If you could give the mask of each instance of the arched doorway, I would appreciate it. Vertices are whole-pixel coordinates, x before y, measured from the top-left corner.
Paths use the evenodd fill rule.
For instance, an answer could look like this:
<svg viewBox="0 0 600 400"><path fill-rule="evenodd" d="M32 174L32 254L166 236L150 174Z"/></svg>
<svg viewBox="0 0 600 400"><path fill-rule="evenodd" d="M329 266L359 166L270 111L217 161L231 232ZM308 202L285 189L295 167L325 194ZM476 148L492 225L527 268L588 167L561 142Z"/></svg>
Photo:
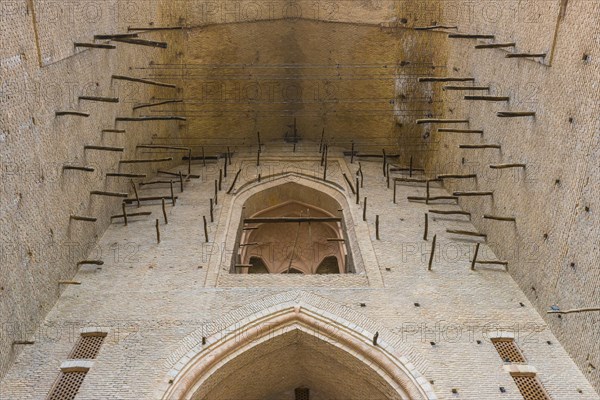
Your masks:
<svg viewBox="0 0 600 400"><path fill-rule="evenodd" d="M331 319L305 307L296 306L282 309L266 316L260 316L221 334L209 337L201 350L184 356L170 374L169 386L162 399L213 400L243 399L248 400L294 400L299 388L303 394L308 390L312 400L379 400L436 399L431 386L419 376L412 366L396 356L394 350L382 342L374 345L364 330L355 330L338 318Z"/></svg>

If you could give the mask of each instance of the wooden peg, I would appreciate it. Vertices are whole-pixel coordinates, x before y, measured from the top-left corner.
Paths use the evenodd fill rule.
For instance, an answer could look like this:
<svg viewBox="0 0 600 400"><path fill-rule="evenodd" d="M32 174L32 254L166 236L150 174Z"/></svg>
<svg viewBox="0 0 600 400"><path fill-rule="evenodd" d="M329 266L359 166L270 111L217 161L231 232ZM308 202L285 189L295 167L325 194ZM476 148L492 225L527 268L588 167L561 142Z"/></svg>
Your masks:
<svg viewBox="0 0 600 400"><path fill-rule="evenodd" d="M162 198L162 210L165 223L165 225L168 224L168 220L167 216L165 200L166 199Z"/></svg>
<svg viewBox="0 0 600 400"><path fill-rule="evenodd" d="M170 191L172 203L173 206L175 206L176 201L175 199L173 185L173 181L171 180L169 181L170 185Z"/></svg>
<svg viewBox="0 0 600 400"><path fill-rule="evenodd" d="M379 226L380 228L379 219L379 215L376 215L375 225L376 229L376 239L379 240L380 240L380 238L379 231L380 233Z"/></svg>
<svg viewBox="0 0 600 400"><path fill-rule="evenodd" d="M257 152L257 167L260 167L260 155L261 153L260 148Z"/></svg>
<svg viewBox="0 0 600 400"><path fill-rule="evenodd" d="M460 197L478 197L489 196L493 196L493 192L491 191L459 191L453 193L453 196Z"/></svg>
<svg viewBox="0 0 600 400"><path fill-rule="evenodd" d="M471 217L471 213L465 211L461 211L435 210L429 210L429 213L433 214L446 215L461 215L468 216L469 218Z"/></svg>
<svg viewBox="0 0 600 400"><path fill-rule="evenodd" d="M445 174L441 175L438 175L438 179L442 180L445 179L477 179L477 175L475 174Z"/></svg>
<svg viewBox="0 0 600 400"><path fill-rule="evenodd" d="M487 86L468 86L452 85L442 86L442 91L489 91L491 87Z"/></svg>
<svg viewBox="0 0 600 400"><path fill-rule="evenodd" d="M517 168L521 168L526 169L526 164L500 164L498 165L490 165L490 168L493 169L502 169Z"/></svg>
<svg viewBox="0 0 600 400"><path fill-rule="evenodd" d="M394 180L393 189L393 204L396 204L397 196L397 189L396 180Z"/></svg>
<svg viewBox="0 0 600 400"><path fill-rule="evenodd" d="M224 163L223 170L223 177L226 178L227 178L228 168L228 155L229 154L225 153Z"/></svg>
<svg viewBox="0 0 600 400"><path fill-rule="evenodd" d="M158 82L150 80L131 77L127 76L117 75L112 75L111 79L116 80L122 80L140 83L151 85L164 87L171 88L177 88L177 86L173 84L169 84L161 82Z"/></svg>
<svg viewBox="0 0 600 400"><path fill-rule="evenodd" d="M115 147L103 146L89 145L85 145L83 150L96 150L100 151L119 152L123 152L125 148L121 147Z"/></svg>
<svg viewBox="0 0 600 400"><path fill-rule="evenodd" d="M504 217L489 215L486 214L482 217L485 219L493 220L497 221L510 222L516 222L516 218L512 217Z"/></svg>
<svg viewBox="0 0 600 400"><path fill-rule="evenodd" d="M210 222L213 223L214 223L214 200L211 198L209 202L210 202Z"/></svg>
<svg viewBox="0 0 600 400"><path fill-rule="evenodd" d="M365 221L367 220L366 216L367 210L367 197L364 198L363 209L363 221Z"/></svg>
<svg viewBox="0 0 600 400"><path fill-rule="evenodd" d="M476 232L460 230L448 229L445 231L450 234L463 235L467 236L471 236L478 237L487 238L487 235Z"/></svg>
<svg viewBox="0 0 600 400"><path fill-rule="evenodd" d="M57 283L60 285L81 285L81 282L76 281L72 281L62 280Z"/></svg>
<svg viewBox="0 0 600 400"><path fill-rule="evenodd" d="M499 117L505 118L526 117L534 117L536 116L536 112L498 112L497 115Z"/></svg>
<svg viewBox="0 0 600 400"><path fill-rule="evenodd" d="M74 215L70 215L70 218L71 220L89 222L96 222L97 220L98 219L94 217L80 216Z"/></svg>
<svg viewBox="0 0 600 400"><path fill-rule="evenodd" d="M373 338L373 345L376 346L378 345L378 342L379 332L376 332Z"/></svg>
<svg viewBox="0 0 600 400"><path fill-rule="evenodd" d="M417 81L422 83L429 82L464 82L475 81L475 79L470 77L419 77Z"/></svg>
<svg viewBox="0 0 600 400"><path fill-rule="evenodd" d="M29 341L17 340L12 342L12 345L33 345L36 343L33 341Z"/></svg>
<svg viewBox="0 0 600 400"><path fill-rule="evenodd" d="M128 44L145 46L157 48L161 48L165 49L168 47L168 43L164 42L151 41L147 40L140 39L126 38L114 38L113 41Z"/></svg>
<svg viewBox="0 0 600 400"><path fill-rule="evenodd" d="M184 183L183 176L181 171L179 171L180 190L182 193L184 190Z"/></svg>
<svg viewBox="0 0 600 400"><path fill-rule="evenodd" d="M428 265L428 270L431 271L432 269L435 252L436 243L437 239L437 235L434 235L432 243L432 247Z"/></svg>
<svg viewBox="0 0 600 400"><path fill-rule="evenodd" d="M429 198L429 201L448 200L454 200L458 201L458 197L454 196L434 196ZM425 201L426 199L425 197L415 196L408 196L407 199L408 201L415 202Z"/></svg>
<svg viewBox="0 0 600 400"><path fill-rule="evenodd" d="M383 176L386 177L387 169L387 161L385 149L382 149L383 157Z"/></svg>
<svg viewBox="0 0 600 400"><path fill-rule="evenodd" d="M161 243L160 234L159 219L156 219L155 225L156 229L157 239L157 243Z"/></svg>
<svg viewBox="0 0 600 400"><path fill-rule="evenodd" d="M106 97L86 96L79 96L79 100L100 102L115 103L119 103L119 98L110 97Z"/></svg>
<svg viewBox="0 0 600 400"><path fill-rule="evenodd" d="M344 173L343 172L343 176L345 180L349 186L352 192L352 194L355 194L356 192L352 183L349 179L348 176Z"/></svg>
<svg viewBox="0 0 600 400"><path fill-rule="evenodd" d="M458 129L442 128L438 128L437 132L440 133L469 133L482 134L485 132L482 130L476 130Z"/></svg>
<svg viewBox="0 0 600 400"><path fill-rule="evenodd" d="M449 38L464 39L494 39L496 35L482 34L463 34L457 33L455 34L449 34L448 36Z"/></svg>
<svg viewBox="0 0 600 400"><path fill-rule="evenodd" d="M233 190L238 179L242 171L241 167L236 174L232 183L228 191L227 190L227 194L230 194Z"/></svg>
<svg viewBox="0 0 600 400"><path fill-rule="evenodd" d="M485 260L479 260L475 263L483 265L499 265L503 266L508 267L509 263L506 261L499 261L489 260L483 261Z"/></svg>
<svg viewBox="0 0 600 400"><path fill-rule="evenodd" d="M152 212L140 212L136 213L128 213L130 214L125 213L121 215L114 215L110 217L112 221L112 219L118 219L128 217L147 216L153 215L152 214ZM127 202L124 202L124 204L127 204Z"/></svg>
<svg viewBox="0 0 600 400"><path fill-rule="evenodd" d="M108 44L88 43L78 42L74 42L74 47L92 48L105 49L116 49L116 46Z"/></svg>
<svg viewBox="0 0 600 400"><path fill-rule="evenodd" d="M134 182L131 178L130 183L134 191L135 201L136 199L137 204L137 208L140 208L141 206L140 198L139 196L135 182Z"/></svg>
<svg viewBox="0 0 600 400"><path fill-rule="evenodd" d="M157 121L185 121L188 119L180 116L143 116L139 117L116 117L114 122L136 122Z"/></svg>
<svg viewBox="0 0 600 400"><path fill-rule="evenodd" d="M56 111L55 114L55 116L75 116L86 117L86 118L90 116L90 113L77 111Z"/></svg>
<svg viewBox="0 0 600 400"><path fill-rule="evenodd" d="M121 173L107 173L106 176L109 177L116 177L135 178L145 178L148 176L145 174L141 174Z"/></svg>
<svg viewBox="0 0 600 400"><path fill-rule="evenodd" d="M230 151L230 147L227 147L227 158L230 166L231 164L232 166L232 153Z"/></svg>
<svg viewBox="0 0 600 400"><path fill-rule="evenodd" d="M209 242L208 231L206 216L203 216L203 222L205 238L205 242L207 243Z"/></svg>
<svg viewBox="0 0 600 400"><path fill-rule="evenodd" d="M501 149L501 145L497 144L492 144L472 145L468 145L464 144L466 145L459 145L458 147L461 149Z"/></svg>
<svg viewBox="0 0 600 400"><path fill-rule="evenodd" d="M359 161L359 167L358 172L360 176L360 187L363 188L364 186L364 175L362 169L362 165Z"/></svg>
<svg viewBox="0 0 600 400"><path fill-rule="evenodd" d="M479 101L501 102L508 102L511 98L507 96L464 96L464 100Z"/></svg>
<svg viewBox="0 0 600 400"><path fill-rule="evenodd" d="M221 169L220 168L219 173L218 186L218 190L221 191L222 189L223 170Z"/></svg>
<svg viewBox="0 0 600 400"><path fill-rule="evenodd" d="M471 265L471 270L475 271L475 268L480 247L480 243L477 243L476 246L474 256Z"/></svg>
<svg viewBox="0 0 600 400"><path fill-rule="evenodd" d="M126 130L120 129L102 129L101 133L126 133Z"/></svg>
<svg viewBox="0 0 600 400"><path fill-rule="evenodd" d="M547 54L545 53L510 53L505 55L505 58L545 58Z"/></svg>
<svg viewBox="0 0 600 400"><path fill-rule="evenodd" d="M218 182L216 179L214 182L214 197L215 205L218 205Z"/></svg>
<svg viewBox="0 0 600 400"><path fill-rule="evenodd" d="M137 145L136 148L149 149L157 149L176 150L182 150L187 151L191 149L187 147L176 146L153 145Z"/></svg>
<svg viewBox="0 0 600 400"><path fill-rule="evenodd" d="M160 200L164 197L166 200L168 199L172 201L173 205L175 205L173 202L177 200L179 198L176 196L172 197L174 198L162 196L149 196L147 197L139 197L140 202L145 201L155 201ZM123 201L127 204L132 204L138 200L136 199L130 199L128 198ZM129 216L134 216L130 212ZM141 214L139 215L143 215L145 214Z"/></svg>
<svg viewBox="0 0 600 400"><path fill-rule="evenodd" d="M412 177L413 173L413 156L410 157L409 173L409 177Z"/></svg>
<svg viewBox="0 0 600 400"><path fill-rule="evenodd" d="M476 44L475 49L481 49L500 48L515 47L517 43L512 42L510 43L499 43L485 44L477 45Z"/></svg>
<svg viewBox="0 0 600 400"><path fill-rule="evenodd" d="M360 203L360 190L359 177L356 177L356 204L359 205Z"/></svg>
<svg viewBox="0 0 600 400"><path fill-rule="evenodd" d="M186 27L180 26L169 26L165 27L128 27L128 31L155 31L174 30L182 30Z"/></svg>
<svg viewBox="0 0 600 400"><path fill-rule="evenodd" d="M103 196L110 197L115 197L126 198L128 197L127 193L112 192L102 191L91 191L90 194L93 195Z"/></svg>
<svg viewBox="0 0 600 400"><path fill-rule="evenodd" d="M104 262L100 260L82 260L77 263L78 266L85 265L95 265L100 266L104 265Z"/></svg>
<svg viewBox="0 0 600 400"><path fill-rule="evenodd" d="M424 235L423 240L426 241L428 240L428 236L429 222L428 213L425 213L425 222Z"/></svg>
<svg viewBox="0 0 600 400"><path fill-rule="evenodd" d="M120 160L119 163L122 164L134 164L145 163L164 162L168 162L173 160L172 156L167 158L146 159L134 159Z"/></svg>
<svg viewBox="0 0 600 400"><path fill-rule="evenodd" d="M94 35L94 39L97 40L111 40L121 38L137 38L139 34L135 33L128 33L124 34L104 34Z"/></svg>
<svg viewBox="0 0 600 400"><path fill-rule="evenodd" d="M126 208L126 204L124 201L122 204L122 208L124 221L124 225L127 226L128 226L128 218Z"/></svg>
<svg viewBox="0 0 600 400"><path fill-rule="evenodd" d="M444 119L428 118L426 119L419 119L415 122L418 124L435 124L439 123L448 124L458 124L469 123L469 119Z"/></svg>

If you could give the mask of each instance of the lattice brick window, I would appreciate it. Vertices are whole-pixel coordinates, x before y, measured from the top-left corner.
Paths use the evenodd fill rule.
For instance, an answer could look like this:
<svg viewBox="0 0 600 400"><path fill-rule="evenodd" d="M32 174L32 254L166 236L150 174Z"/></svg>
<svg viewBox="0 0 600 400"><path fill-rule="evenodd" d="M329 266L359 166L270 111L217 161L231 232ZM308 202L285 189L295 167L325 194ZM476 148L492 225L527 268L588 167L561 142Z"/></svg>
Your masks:
<svg viewBox="0 0 600 400"><path fill-rule="evenodd" d="M295 391L295 400L310 400L310 392L308 388L296 388Z"/></svg>
<svg viewBox="0 0 600 400"><path fill-rule="evenodd" d="M534 375L512 375L513 378L522 395L525 400L551 400L550 396L549 396L541 383L538 378Z"/></svg>
<svg viewBox="0 0 600 400"><path fill-rule="evenodd" d="M74 400L81 386L86 375L87 371L77 371L75 372L62 372L47 399L48 400Z"/></svg>
<svg viewBox="0 0 600 400"><path fill-rule="evenodd" d="M492 343L493 343L497 351L504 362L517 363L525 363L526 361L513 339L499 339L492 339Z"/></svg>
<svg viewBox="0 0 600 400"><path fill-rule="evenodd" d="M83 334L75 346L72 352L69 357L69 359L95 359L106 336L106 333L98 332L99 333Z"/></svg>

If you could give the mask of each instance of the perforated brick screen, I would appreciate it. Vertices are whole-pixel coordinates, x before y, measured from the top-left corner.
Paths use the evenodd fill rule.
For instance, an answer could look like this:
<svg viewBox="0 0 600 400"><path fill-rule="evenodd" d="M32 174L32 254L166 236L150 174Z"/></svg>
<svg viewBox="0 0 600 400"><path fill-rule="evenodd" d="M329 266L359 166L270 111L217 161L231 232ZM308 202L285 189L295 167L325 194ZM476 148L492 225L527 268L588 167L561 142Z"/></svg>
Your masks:
<svg viewBox="0 0 600 400"><path fill-rule="evenodd" d="M526 361L515 342L512 340L493 340L493 343L500 356L504 362L519 363L525 363Z"/></svg>
<svg viewBox="0 0 600 400"><path fill-rule="evenodd" d="M47 400L73 400L77 394L86 375L86 372L67 372L61 374L59 378L48 397Z"/></svg>
<svg viewBox="0 0 600 400"><path fill-rule="evenodd" d="M94 359L97 355L104 340L104 336L83 336L78 341L69 358L72 359Z"/></svg>
<svg viewBox="0 0 600 400"><path fill-rule="evenodd" d="M514 375L513 378L520 391L522 395L525 400L551 400L539 380L534 376L524 376Z"/></svg>

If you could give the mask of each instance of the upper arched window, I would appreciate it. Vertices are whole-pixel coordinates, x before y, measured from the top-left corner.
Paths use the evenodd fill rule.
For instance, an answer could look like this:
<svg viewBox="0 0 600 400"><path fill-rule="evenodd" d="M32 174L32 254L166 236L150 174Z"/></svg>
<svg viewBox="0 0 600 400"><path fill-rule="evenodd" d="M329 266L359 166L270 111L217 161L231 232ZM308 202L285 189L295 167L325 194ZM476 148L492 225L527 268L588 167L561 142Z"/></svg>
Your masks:
<svg viewBox="0 0 600 400"><path fill-rule="evenodd" d="M322 192L293 183L287 183L258 193L249 198L244 205L246 217L242 221L237 256L239 267L234 270L239 273L262 274L285 274L292 273L309 275L318 274L338 274L346 272L347 249L339 204L334 199Z"/></svg>

